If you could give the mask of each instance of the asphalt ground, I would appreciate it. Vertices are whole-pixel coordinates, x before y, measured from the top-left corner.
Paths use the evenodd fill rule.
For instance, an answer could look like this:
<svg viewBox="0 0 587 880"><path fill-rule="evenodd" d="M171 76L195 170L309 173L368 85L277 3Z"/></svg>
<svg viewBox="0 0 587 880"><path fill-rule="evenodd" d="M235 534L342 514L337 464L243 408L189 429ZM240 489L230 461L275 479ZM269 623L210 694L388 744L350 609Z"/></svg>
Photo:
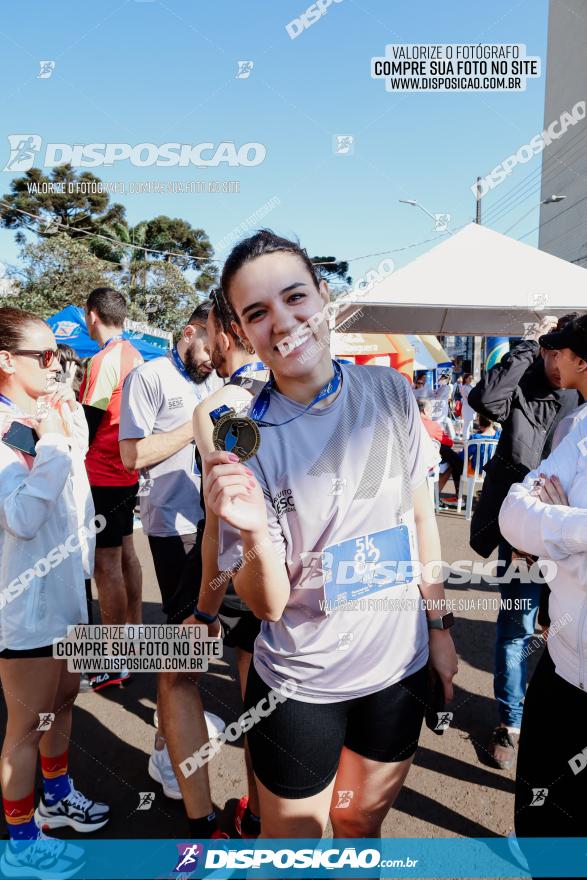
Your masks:
<svg viewBox="0 0 587 880"><path fill-rule="evenodd" d="M506 835L513 830L515 771L505 772L488 766L487 739L496 719L492 680L495 625L499 604L498 588L486 582L448 587L449 598L465 600L467 608L459 613L453 631L459 662L454 701L448 708L453 712L453 720L443 736L437 736L424 725L417 754L404 787L383 825L384 837L489 837ZM114 838L179 838L187 836L187 825L181 802L169 800L147 774L148 757L153 746L156 685L154 673L135 674L127 687L80 694L74 709L69 770L79 790L112 806L111 822L93 837ZM209 765L212 794L221 825L229 833L234 807L245 790L243 739L233 744L226 743ZM227 647L222 661L214 661L199 684L205 708L222 717L227 724L236 720L242 712L233 651ZM451 563L458 559L482 560L468 546L469 522L455 512L441 512L438 517L444 560ZM136 530L134 539L143 570L144 623L163 622L159 594L148 543L141 530ZM150 810L137 810L142 792L154 792L155 797ZM5 706L0 700L0 731L5 727ZM54 831L55 837L76 837L74 831ZM529 661L532 669L539 655L538 651Z"/></svg>

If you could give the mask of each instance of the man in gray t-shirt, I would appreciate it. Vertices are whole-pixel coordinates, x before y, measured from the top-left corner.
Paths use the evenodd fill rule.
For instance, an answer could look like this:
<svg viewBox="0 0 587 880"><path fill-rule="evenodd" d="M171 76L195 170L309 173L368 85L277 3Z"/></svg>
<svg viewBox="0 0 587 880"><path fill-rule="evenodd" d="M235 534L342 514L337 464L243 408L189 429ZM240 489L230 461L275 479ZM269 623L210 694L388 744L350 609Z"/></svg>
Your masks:
<svg viewBox="0 0 587 880"><path fill-rule="evenodd" d="M428 656L428 632L417 581L386 585L383 567L371 581L357 587L355 574L370 561L418 559L411 492L427 478L429 449L411 387L397 372L383 367L344 366L342 391L330 405L304 413L305 407L273 390L264 420L278 424L295 419L280 427L262 427L260 452L247 462L264 490L270 535L286 565L292 592L280 620L263 622L255 644L253 664L266 686L277 689L287 679L297 685L296 699L323 704L358 698L384 689L410 676L426 664ZM220 532L219 570L233 569L243 556L240 534L222 521ZM340 639L352 641L353 650L345 651ZM348 604L356 598L366 606Z"/></svg>
<svg viewBox="0 0 587 880"><path fill-rule="evenodd" d="M166 356L149 361L128 375L123 388L119 436L121 456L125 466L141 470L140 500L143 529L148 538L165 611L169 623L180 623L191 614L196 603L201 577L201 542L203 511L201 504L201 475L196 460L196 450L193 440L192 417L196 405L221 385L210 360L206 324L210 303L205 302L194 311L175 348ZM149 775L162 784L166 796L184 800L189 819L214 818L207 776L203 770L187 778L173 770L193 749L194 728L199 734L198 748L209 739L201 701L193 675L162 673L158 677L158 730L149 764ZM166 745L167 740L173 766Z"/></svg>

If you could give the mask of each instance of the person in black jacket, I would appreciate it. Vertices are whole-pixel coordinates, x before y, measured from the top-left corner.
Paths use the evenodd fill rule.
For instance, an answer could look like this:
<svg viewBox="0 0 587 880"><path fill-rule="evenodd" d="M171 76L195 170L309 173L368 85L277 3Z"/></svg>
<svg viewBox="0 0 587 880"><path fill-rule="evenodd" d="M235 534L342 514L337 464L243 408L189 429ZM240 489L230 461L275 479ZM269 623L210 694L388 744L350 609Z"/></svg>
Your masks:
<svg viewBox="0 0 587 880"><path fill-rule="evenodd" d="M482 493L471 523L470 546L485 559L499 546L498 576L502 576L518 553L500 535L498 520L500 508L511 486L520 481L549 454L553 435L558 423L580 403L577 392L561 389L555 354L539 348L538 337L555 328L559 329L576 315L559 319L547 317L529 329L523 341L501 360L470 392L468 402L477 413L502 424L502 433L494 456L486 466ZM494 693L498 703L499 721L490 738L489 751L495 765L501 769L510 769L514 763L515 745L512 736L520 731L527 676L524 648L533 635L541 591L540 583L528 583L521 579L499 585L503 599L512 599L524 600L522 610L500 610L497 621L494 679Z"/></svg>

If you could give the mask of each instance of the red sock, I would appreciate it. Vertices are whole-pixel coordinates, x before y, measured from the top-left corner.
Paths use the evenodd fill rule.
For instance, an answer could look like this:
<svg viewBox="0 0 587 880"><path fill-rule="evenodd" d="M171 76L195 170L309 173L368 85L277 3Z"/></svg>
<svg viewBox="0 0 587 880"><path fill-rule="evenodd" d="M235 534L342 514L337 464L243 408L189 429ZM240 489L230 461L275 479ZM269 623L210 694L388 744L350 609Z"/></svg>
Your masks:
<svg viewBox="0 0 587 880"><path fill-rule="evenodd" d="M21 839L36 839L38 832L34 819L34 789L29 795L24 798L17 800L10 800L3 797L3 807L10 838L14 840Z"/></svg>

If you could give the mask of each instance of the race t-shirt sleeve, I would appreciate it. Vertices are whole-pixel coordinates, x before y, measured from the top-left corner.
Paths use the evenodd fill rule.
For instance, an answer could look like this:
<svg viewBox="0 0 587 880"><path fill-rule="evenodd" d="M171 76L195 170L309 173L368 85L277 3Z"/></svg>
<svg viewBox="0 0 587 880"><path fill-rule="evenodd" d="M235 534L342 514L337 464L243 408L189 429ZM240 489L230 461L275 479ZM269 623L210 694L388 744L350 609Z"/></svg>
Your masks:
<svg viewBox="0 0 587 880"><path fill-rule="evenodd" d="M422 422L417 404L409 385L405 380L404 397L407 421L408 445L408 466L412 488L418 487L427 477L430 459L430 440Z"/></svg>
<svg viewBox="0 0 587 880"><path fill-rule="evenodd" d="M152 434L161 403L161 389L159 376L156 372L145 373L140 370L134 370L127 377L123 385L119 432L119 440L132 439L141 439Z"/></svg>
<svg viewBox="0 0 587 880"><path fill-rule="evenodd" d="M90 406L103 411L107 409L113 393L120 381L119 360L112 357L102 357L96 356L91 360L87 370L85 382L83 386L83 392L80 402L85 406Z"/></svg>
<svg viewBox="0 0 587 880"><path fill-rule="evenodd" d="M220 571L232 571L239 567L243 558L243 547L240 532L220 519L219 526L218 566ZM280 525L268 490L260 468L255 459L250 459L247 463L247 467L254 471L255 476L259 481L263 491L265 500L269 533L271 541L281 560L285 563L286 559L286 548L284 536Z"/></svg>

